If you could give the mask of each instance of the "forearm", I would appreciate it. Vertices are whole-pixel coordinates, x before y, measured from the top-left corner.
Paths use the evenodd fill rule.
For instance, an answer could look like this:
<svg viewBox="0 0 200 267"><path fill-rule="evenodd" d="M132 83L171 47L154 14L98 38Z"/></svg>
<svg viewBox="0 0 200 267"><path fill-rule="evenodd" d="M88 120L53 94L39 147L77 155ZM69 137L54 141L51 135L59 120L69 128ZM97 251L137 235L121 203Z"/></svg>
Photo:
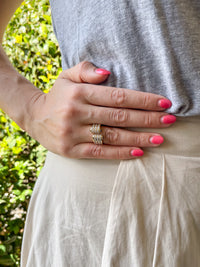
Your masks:
<svg viewBox="0 0 200 267"><path fill-rule="evenodd" d="M4 32L7 25L14 12L17 8L21 4L22 0L0 0L0 43L2 43L3 37Z"/></svg>
<svg viewBox="0 0 200 267"><path fill-rule="evenodd" d="M42 93L43 95L42 91L37 88L21 75L16 71L10 62L1 45L0 47L0 108L6 112L22 129L27 130L32 117L31 110L31 105Z"/></svg>

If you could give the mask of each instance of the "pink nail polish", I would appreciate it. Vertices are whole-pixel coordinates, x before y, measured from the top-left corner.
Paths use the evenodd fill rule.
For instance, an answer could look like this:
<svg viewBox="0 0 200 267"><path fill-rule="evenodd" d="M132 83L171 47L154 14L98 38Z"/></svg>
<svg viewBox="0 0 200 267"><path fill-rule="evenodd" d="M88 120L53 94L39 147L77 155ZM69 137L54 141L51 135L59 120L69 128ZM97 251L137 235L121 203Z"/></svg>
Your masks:
<svg viewBox="0 0 200 267"><path fill-rule="evenodd" d="M171 101L167 99L162 99L158 101L159 106L166 109L171 107L172 105Z"/></svg>
<svg viewBox="0 0 200 267"><path fill-rule="evenodd" d="M94 71L98 74L105 75L111 74L111 72L104 69L99 68Z"/></svg>
<svg viewBox="0 0 200 267"><path fill-rule="evenodd" d="M143 156L144 152L140 149L135 149L131 151L131 155L134 156Z"/></svg>
<svg viewBox="0 0 200 267"><path fill-rule="evenodd" d="M164 142L164 138L161 136L154 136L150 138L150 142L153 144L162 144Z"/></svg>
<svg viewBox="0 0 200 267"><path fill-rule="evenodd" d="M176 117L173 115L165 115L167 116L163 116L161 119L161 122L165 124L171 124L175 122L176 121Z"/></svg>

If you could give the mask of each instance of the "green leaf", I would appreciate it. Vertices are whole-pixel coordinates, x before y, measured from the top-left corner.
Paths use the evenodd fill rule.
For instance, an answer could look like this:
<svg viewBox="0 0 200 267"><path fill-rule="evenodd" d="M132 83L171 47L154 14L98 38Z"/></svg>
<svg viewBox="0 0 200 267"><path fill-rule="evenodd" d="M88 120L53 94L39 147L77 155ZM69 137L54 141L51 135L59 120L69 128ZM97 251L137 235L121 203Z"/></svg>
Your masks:
<svg viewBox="0 0 200 267"><path fill-rule="evenodd" d="M48 83L49 81L47 77L42 75L38 77L43 81L43 82Z"/></svg>
<svg viewBox="0 0 200 267"><path fill-rule="evenodd" d="M18 235L19 230L20 230L19 226L15 225L12 229L16 235L17 233Z"/></svg>
<svg viewBox="0 0 200 267"><path fill-rule="evenodd" d="M51 16L44 14L43 17L46 21L47 19L48 24L52 23L51 22Z"/></svg>
<svg viewBox="0 0 200 267"><path fill-rule="evenodd" d="M1 244L0 245L0 255L2 251L3 252L5 253L6 251L6 246Z"/></svg>
<svg viewBox="0 0 200 267"><path fill-rule="evenodd" d="M11 124L16 130L20 131L22 129L13 121L12 120Z"/></svg>
<svg viewBox="0 0 200 267"><path fill-rule="evenodd" d="M16 35L15 38L15 42L18 43L22 43L22 35Z"/></svg>
<svg viewBox="0 0 200 267"><path fill-rule="evenodd" d="M44 163L46 150L34 140L6 115L0 109L0 205L0 223L2 243L0 245L6 246L6 252L4 247L1 247L0 261L0 266L19 266L20 250L23 231L28 201L31 195L37 177ZM47 93L62 70L60 52L53 30L51 22L51 14L49 0L27 0L17 9L8 26L4 35L3 46L13 65L19 72L37 87ZM17 219L13 216L18 208L21 211L22 217ZM7 256L3 259L1 256Z"/></svg>
<svg viewBox="0 0 200 267"><path fill-rule="evenodd" d="M17 189L12 191L14 195L19 196L21 193L21 191Z"/></svg>

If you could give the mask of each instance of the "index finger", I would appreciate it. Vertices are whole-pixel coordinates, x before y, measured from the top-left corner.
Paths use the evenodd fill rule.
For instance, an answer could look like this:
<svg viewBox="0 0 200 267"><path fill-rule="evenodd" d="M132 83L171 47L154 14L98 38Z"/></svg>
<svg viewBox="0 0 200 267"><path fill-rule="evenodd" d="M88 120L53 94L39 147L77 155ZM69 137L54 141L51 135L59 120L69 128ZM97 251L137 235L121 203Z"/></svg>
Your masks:
<svg viewBox="0 0 200 267"><path fill-rule="evenodd" d="M85 100L90 104L102 106L115 107L130 108L146 110L161 111L165 109L170 108L172 104L171 101L162 96L151 93L142 92L134 90L129 89L112 87L96 85L92 85L84 84L84 89L83 91Z"/></svg>

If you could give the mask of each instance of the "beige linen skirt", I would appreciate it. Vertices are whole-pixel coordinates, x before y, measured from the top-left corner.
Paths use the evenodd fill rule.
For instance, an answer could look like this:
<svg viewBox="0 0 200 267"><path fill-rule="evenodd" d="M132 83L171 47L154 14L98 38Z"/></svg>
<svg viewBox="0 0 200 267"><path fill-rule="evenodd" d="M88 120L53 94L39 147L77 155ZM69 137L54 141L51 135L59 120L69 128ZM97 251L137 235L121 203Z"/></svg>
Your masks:
<svg viewBox="0 0 200 267"><path fill-rule="evenodd" d="M179 118L174 125L166 129L153 129L147 131L161 133L166 140L160 147L144 149L145 153L143 157L131 160L110 160L70 159L48 152L45 165L36 183L29 207L23 241L21 267L142 267L200 267L200 117L190 117L186 118Z"/></svg>

